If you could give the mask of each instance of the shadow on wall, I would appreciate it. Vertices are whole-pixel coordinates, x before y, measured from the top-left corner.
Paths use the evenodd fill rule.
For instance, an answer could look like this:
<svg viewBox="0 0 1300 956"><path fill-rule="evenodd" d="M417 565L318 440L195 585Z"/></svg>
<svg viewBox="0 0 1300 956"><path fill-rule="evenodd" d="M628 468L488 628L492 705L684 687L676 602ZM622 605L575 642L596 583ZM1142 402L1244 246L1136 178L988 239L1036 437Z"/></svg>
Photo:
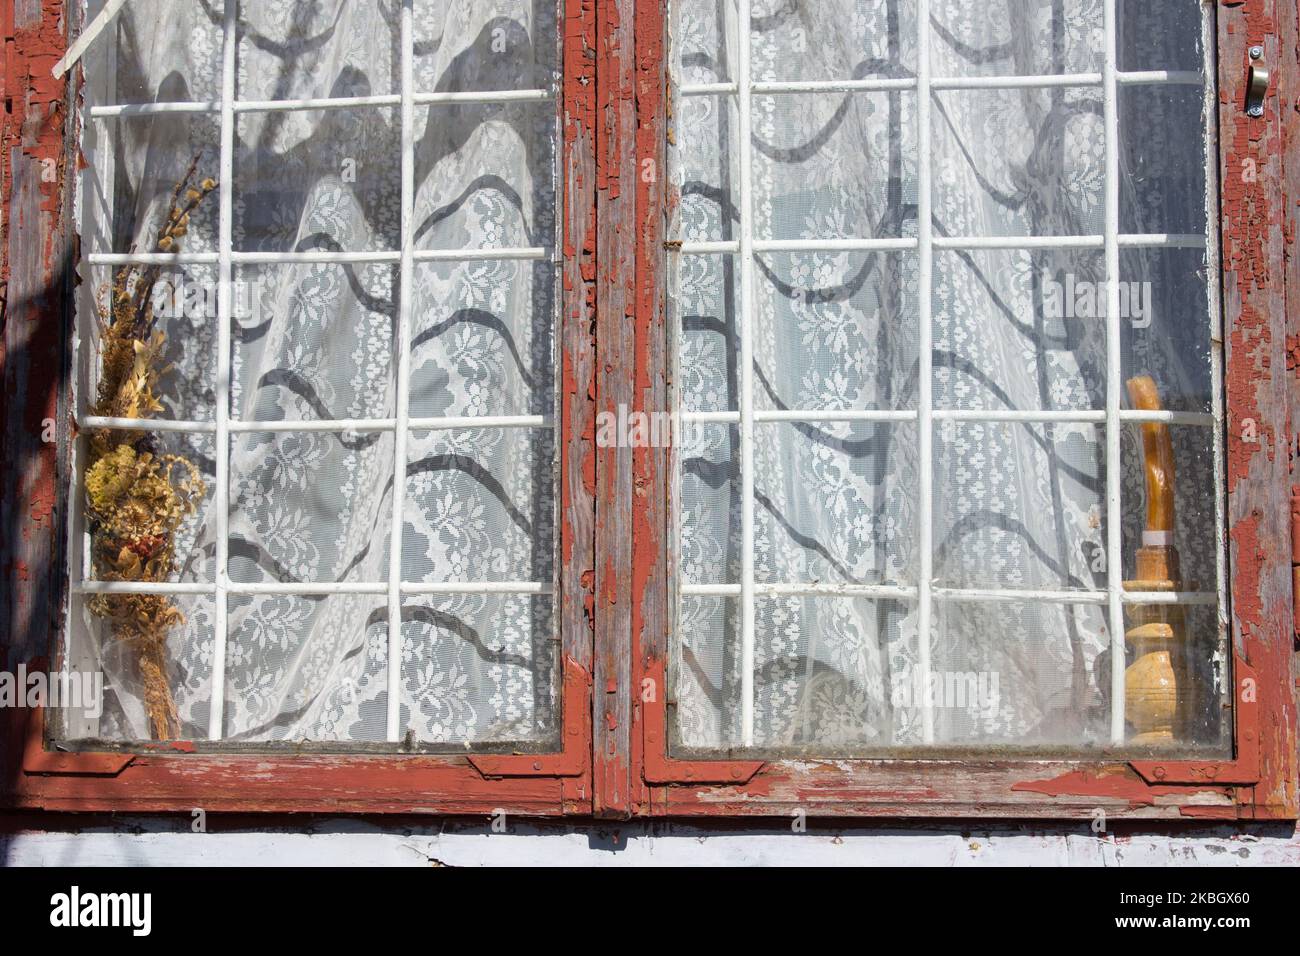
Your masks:
<svg viewBox="0 0 1300 956"><path fill-rule="evenodd" d="M47 440L63 412L60 404L68 372L68 350L62 334L65 296L72 277L71 257L65 257L43 289L30 291L31 277L19 274L19 261L12 255L9 293L18 295L1 303L3 396L0 403L0 497L3 533L0 537L0 566L6 579L0 590L0 668L9 672L48 655L63 608L66 576L60 572L62 547L58 444ZM21 771L22 742L31 713L23 706L0 709L0 792L11 792ZM11 235L11 241L32 242L32 237Z"/></svg>

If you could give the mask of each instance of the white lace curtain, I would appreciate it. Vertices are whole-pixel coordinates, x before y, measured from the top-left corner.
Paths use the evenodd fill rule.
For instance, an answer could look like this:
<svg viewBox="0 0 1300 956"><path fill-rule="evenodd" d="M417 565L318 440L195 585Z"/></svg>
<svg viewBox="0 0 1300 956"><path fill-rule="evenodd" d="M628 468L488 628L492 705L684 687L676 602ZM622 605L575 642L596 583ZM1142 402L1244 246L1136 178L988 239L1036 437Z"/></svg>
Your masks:
<svg viewBox="0 0 1300 956"><path fill-rule="evenodd" d="M415 417L552 416L554 362L555 104L547 100L434 104L415 109L415 247L420 250L543 247L545 258L417 262L412 299L410 416ZM236 265L229 416L236 422L394 418L399 287L397 263ZM386 582L396 446L392 432L253 432L231 436L229 531L232 582ZM239 112L236 117L232 244L236 252L395 252L401 240L401 110L368 106L323 110ZM383 741L386 736L388 619L385 595L235 595L230 598L223 737L228 741ZM402 576L412 582L552 582L554 442L545 428L413 431L408 449ZM401 731L419 744L542 742L555 733L555 628L549 596L469 593L404 599ZM236 96L241 101L385 96L400 93L400 0L261 0L240 3ZM149 251L173 188L196 157L199 176L219 176L220 113L184 112L86 122L85 147L90 165L80 211L87 252ZM554 0L415 0L415 92L555 89L558 66ZM221 101L222 0L132 0L87 58L86 106ZM165 274L178 293L162 323L174 371L164 380L166 419L213 421L216 407L216 265L191 265ZM214 601L200 595L181 600L188 619L169 643L173 685L187 737L207 736L214 634ZM150 736L130 656L86 613L85 653L107 672L110 695L97 735L136 739ZM179 581L211 582L216 548L212 488L216 451L210 434L164 433L156 443L200 463L210 486L208 504L186 530ZM81 380L83 395L92 394L95 365L92 296L111 279L107 267L83 267ZM183 251L218 252L218 204L215 192L194 217Z"/></svg>
<svg viewBox="0 0 1300 956"><path fill-rule="evenodd" d="M1106 543L1104 428L1095 423L940 423L934 431L933 501L918 501L916 424L759 424L755 433L756 583L917 585L920 508L932 508L936 588L1106 590ZM932 290L935 409L1053 411L1105 409L1105 319L1074 294L1105 279L1102 250L936 250ZM916 254L905 252L765 252L757 255L753 325L755 409L917 409L918 302ZM1101 87L952 90L937 93L931 114L934 236L1100 236L1103 231L1104 135ZM921 741L915 601L759 596L755 607L754 744L825 752L913 745ZM753 94L753 220L756 239L896 238L917 236L917 93L759 93ZM959 707L941 699L934 711L938 744L1080 746L1108 740L1109 638L1104 604L935 600L931 672L975 677L979 691ZM736 82L736 0L677 0L672 39L675 98L675 181L682 195L674 236L688 242L738 239L739 151L735 97L684 91L685 86ZM914 77L916 68L916 4L907 0L753 0L751 69L754 82ZM934 77L1101 73L1104 47L1101 0L931 0L931 64ZM1206 233L1206 150L1202 85L1125 86L1120 104L1121 233ZM1123 375L1153 374L1168 409L1213 411L1205 250L1125 249L1120 279L1150 290L1123 323ZM685 411L721 412L739 409L737 264L733 255L675 255L679 401ZM686 595L679 604L676 692L679 742L700 749L741 743L740 606L736 598ZM686 585L734 584L740 575L739 434L721 423L691 428L682 456L680 574ZM1204 71L1200 2L1119 0L1120 69ZM1213 429L1174 428L1180 505L1177 537L1187 581L1216 590ZM1136 435L1125 433L1123 470L1126 577L1141 536L1144 491ZM1213 607L1189 610L1200 682L1212 688L1219 629ZM1218 733L1207 705L1199 740Z"/></svg>
<svg viewBox="0 0 1300 956"><path fill-rule="evenodd" d="M917 503L916 424L764 424L756 434L756 577L762 583L844 582L916 585L919 507L933 509L937 587L1104 589L1106 540L1104 434L1099 424L941 423L934 432L934 501ZM1051 302L1104 277L1100 250L938 250L933 292L936 409L1084 410L1105 407L1105 319ZM332 263L237 267L230 415L236 422L389 418L395 415L397 265ZM754 290L756 408L914 410L917 406L917 273L914 253L762 253ZM1103 139L1100 89L1081 87L941 91L933 104L934 223L936 236L1091 235L1102 233ZM230 575L234 583L387 581L395 439L389 432L239 432L231 445ZM914 601L760 597L756 625L755 738L759 746L857 750L918 743L918 709L907 693L919 664ZM752 145L755 231L766 239L916 236L916 93L755 95ZM237 114L233 185L235 251L394 251L400 239L400 121L392 106ZM223 737L235 742L384 740L388 627L384 595L231 597ZM1109 635L1100 605L936 601L931 667L997 678L995 695L935 714L938 742L1080 745L1106 739ZM555 444L545 429L415 431L409 444L402 576L411 581L551 581ZM546 596L464 594L404 601L401 723L416 741L445 745L543 741L555 732L555 621ZM418 264L412 294L411 416L549 415L553 409L554 262L492 259ZM416 110L416 248L553 247L557 207L553 102L424 105ZM241 2L236 91L240 101L393 95L399 91L398 0ZM220 115L189 111L87 122L81 228L88 252L146 250L175 183L197 155L200 175L218 175ZM752 65L756 81L914 76L917 26L910 0L754 0ZM415 0L417 91L554 89L558 69L556 0ZM933 0L931 60L935 77L1099 72L1102 64L1101 0ZM221 0L132 0L87 58L86 105L220 101ZM1201 87L1125 86L1120 104L1123 233L1204 233L1206 180ZM1146 311L1123 324L1123 376L1152 373L1168 408L1214 412L1206 257L1201 249L1125 249L1120 278L1150 285ZM733 255L673 256L680 406L696 412L738 409L736 266ZM738 601L686 596L675 631L679 740L699 748L739 742ZM683 435L680 572L689 584L734 583L740 565L737 429L717 424ZM739 156L734 97L676 96L674 174L683 194L676 231L685 240L735 239ZM164 417L211 422L216 410L216 265L175 269ZM1201 5L1193 0L1120 1L1121 69L1202 71ZM1179 541L1185 577L1203 591L1217 588L1212 430L1174 428L1179 468ZM673 2L672 70L678 84L734 81L736 0ZM215 640L213 599L194 595L168 648L186 737L206 736ZM94 734L129 739L149 736L131 659L84 613L76 652L109 676L109 707ZM182 542L181 582L211 582L216 539L211 497ZM94 389L94 296L110 271L82 268L80 394ZM1143 495L1137 445L1124 435L1125 559L1140 538ZM211 484L216 453L211 434L167 433L157 443L201 463ZM1213 607L1189 611L1207 686L1220 633ZM196 214L185 251L217 252L216 196Z"/></svg>

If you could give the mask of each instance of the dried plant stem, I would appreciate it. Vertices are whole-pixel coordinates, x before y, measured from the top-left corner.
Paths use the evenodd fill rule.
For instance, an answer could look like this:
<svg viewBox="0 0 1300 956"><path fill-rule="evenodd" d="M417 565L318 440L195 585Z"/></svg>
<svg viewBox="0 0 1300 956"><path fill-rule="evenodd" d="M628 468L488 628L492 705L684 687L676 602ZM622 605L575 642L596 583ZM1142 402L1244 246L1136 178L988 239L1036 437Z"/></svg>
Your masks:
<svg viewBox="0 0 1300 956"><path fill-rule="evenodd" d="M194 464L182 456L158 454L155 438L147 432L103 430L91 434L85 485L94 572L100 581L165 582L175 570L175 534L207 490ZM157 390L160 377L169 370L163 363L164 333L155 330L154 290L161 275L161 265L129 266L116 271L100 312L100 379L93 415L142 420L163 409ZM167 675L166 641L171 629L186 620L177 605L166 595L112 594L94 596L88 604L93 613L107 621L113 637L131 649L143 688L144 703L153 740L176 739L182 729ZM174 190L154 250L174 253L188 230L191 214L217 185L209 178L191 187L199 161L197 155Z"/></svg>

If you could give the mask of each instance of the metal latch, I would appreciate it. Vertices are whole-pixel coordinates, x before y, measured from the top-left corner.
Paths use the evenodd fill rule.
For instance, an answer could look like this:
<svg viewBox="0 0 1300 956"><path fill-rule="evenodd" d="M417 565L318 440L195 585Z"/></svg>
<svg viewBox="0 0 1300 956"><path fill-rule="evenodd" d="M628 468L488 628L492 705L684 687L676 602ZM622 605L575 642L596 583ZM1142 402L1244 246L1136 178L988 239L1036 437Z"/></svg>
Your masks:
<svg viewBox="0 0 1300 956"><path fill-rule="evenodd" d="M1246 113L1252 117L1261 117L1264 112L1264 102L1269 87L1270 75L1268 70L1259 65L1253 63L1249 68L1246 101ZM1249 55L1252 61L1257 61L1263 58L1264 52L1263 47L1256 45L1249 48Z"/></svg>

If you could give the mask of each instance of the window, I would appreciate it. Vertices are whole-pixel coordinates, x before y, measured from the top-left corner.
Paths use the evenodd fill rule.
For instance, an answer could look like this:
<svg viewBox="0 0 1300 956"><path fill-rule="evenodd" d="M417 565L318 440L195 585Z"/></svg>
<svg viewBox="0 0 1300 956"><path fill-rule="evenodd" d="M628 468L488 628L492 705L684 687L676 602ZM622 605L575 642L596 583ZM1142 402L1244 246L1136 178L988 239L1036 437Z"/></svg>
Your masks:
<svg viewBox="0 0 1300 956"><path fill-rule="evenodd" d="M112 485L85 509L69 647L107 674L106 710L85 736L123 740L174 739L255 744L291 741L553 749L558 737L554 584L554 392L557 23L548 4L409 4L401 9L368 0L310 8L169 1L132 3L84 66L88 168L81 206L86 268L79 311L83 481L104 482L134 467L136 485ZM124 410L141 402L137 378L112 378L115 338L125 335L157 373L158 409L136 418ZM134 514L160 478L195 505L178 527Z"/></svg>
<svg viewBox="0 0 1300 956"><path fill-rule="evenodd" d="M1207 170L1212 170L1213 44L1206 44L1210 10L1196 3L1120 4L1109 48L1102 3L1026 4L1014 22L1001 6L961 2L907 3L740 4L681 1L671 63L680 104L673 155L682 193L670 272L678 321L678 400L688 432L679 449L680 598L674 635L678 741L684 749L867 753L907 747L1056 749L1182 747L1206 754L1223 753L1231 706L1221 569L1217 299L1211 297L1216 238L1207 231ZM1171 512L1146 519L1139 428L1160 448Z"/></svg>
<svg viewBox="0 0 1300 956"><path fill-rule="evenodd" d="M14 797L21 805L97 809L262 809L545 814L751 814L1282 817L1296 814L1292 637L1287 540L1274 521L1290 484L1276 425L1287 417L1281 275L1286 182L1276 99L1246 103L1248 76L1298 48L1249 6L1218 10L1189 0L982 4L959 0L596 0L337 0L311 5L210 0L132 0L84 50L71 89L80 172L63 183L79 248L65 463L67 612L53 647L57 670L105 679L102 708L61 710L29 725ZM105 9L100 0L69 0L74 36ZM670 418L671 434L627 423Z"/></svg>

